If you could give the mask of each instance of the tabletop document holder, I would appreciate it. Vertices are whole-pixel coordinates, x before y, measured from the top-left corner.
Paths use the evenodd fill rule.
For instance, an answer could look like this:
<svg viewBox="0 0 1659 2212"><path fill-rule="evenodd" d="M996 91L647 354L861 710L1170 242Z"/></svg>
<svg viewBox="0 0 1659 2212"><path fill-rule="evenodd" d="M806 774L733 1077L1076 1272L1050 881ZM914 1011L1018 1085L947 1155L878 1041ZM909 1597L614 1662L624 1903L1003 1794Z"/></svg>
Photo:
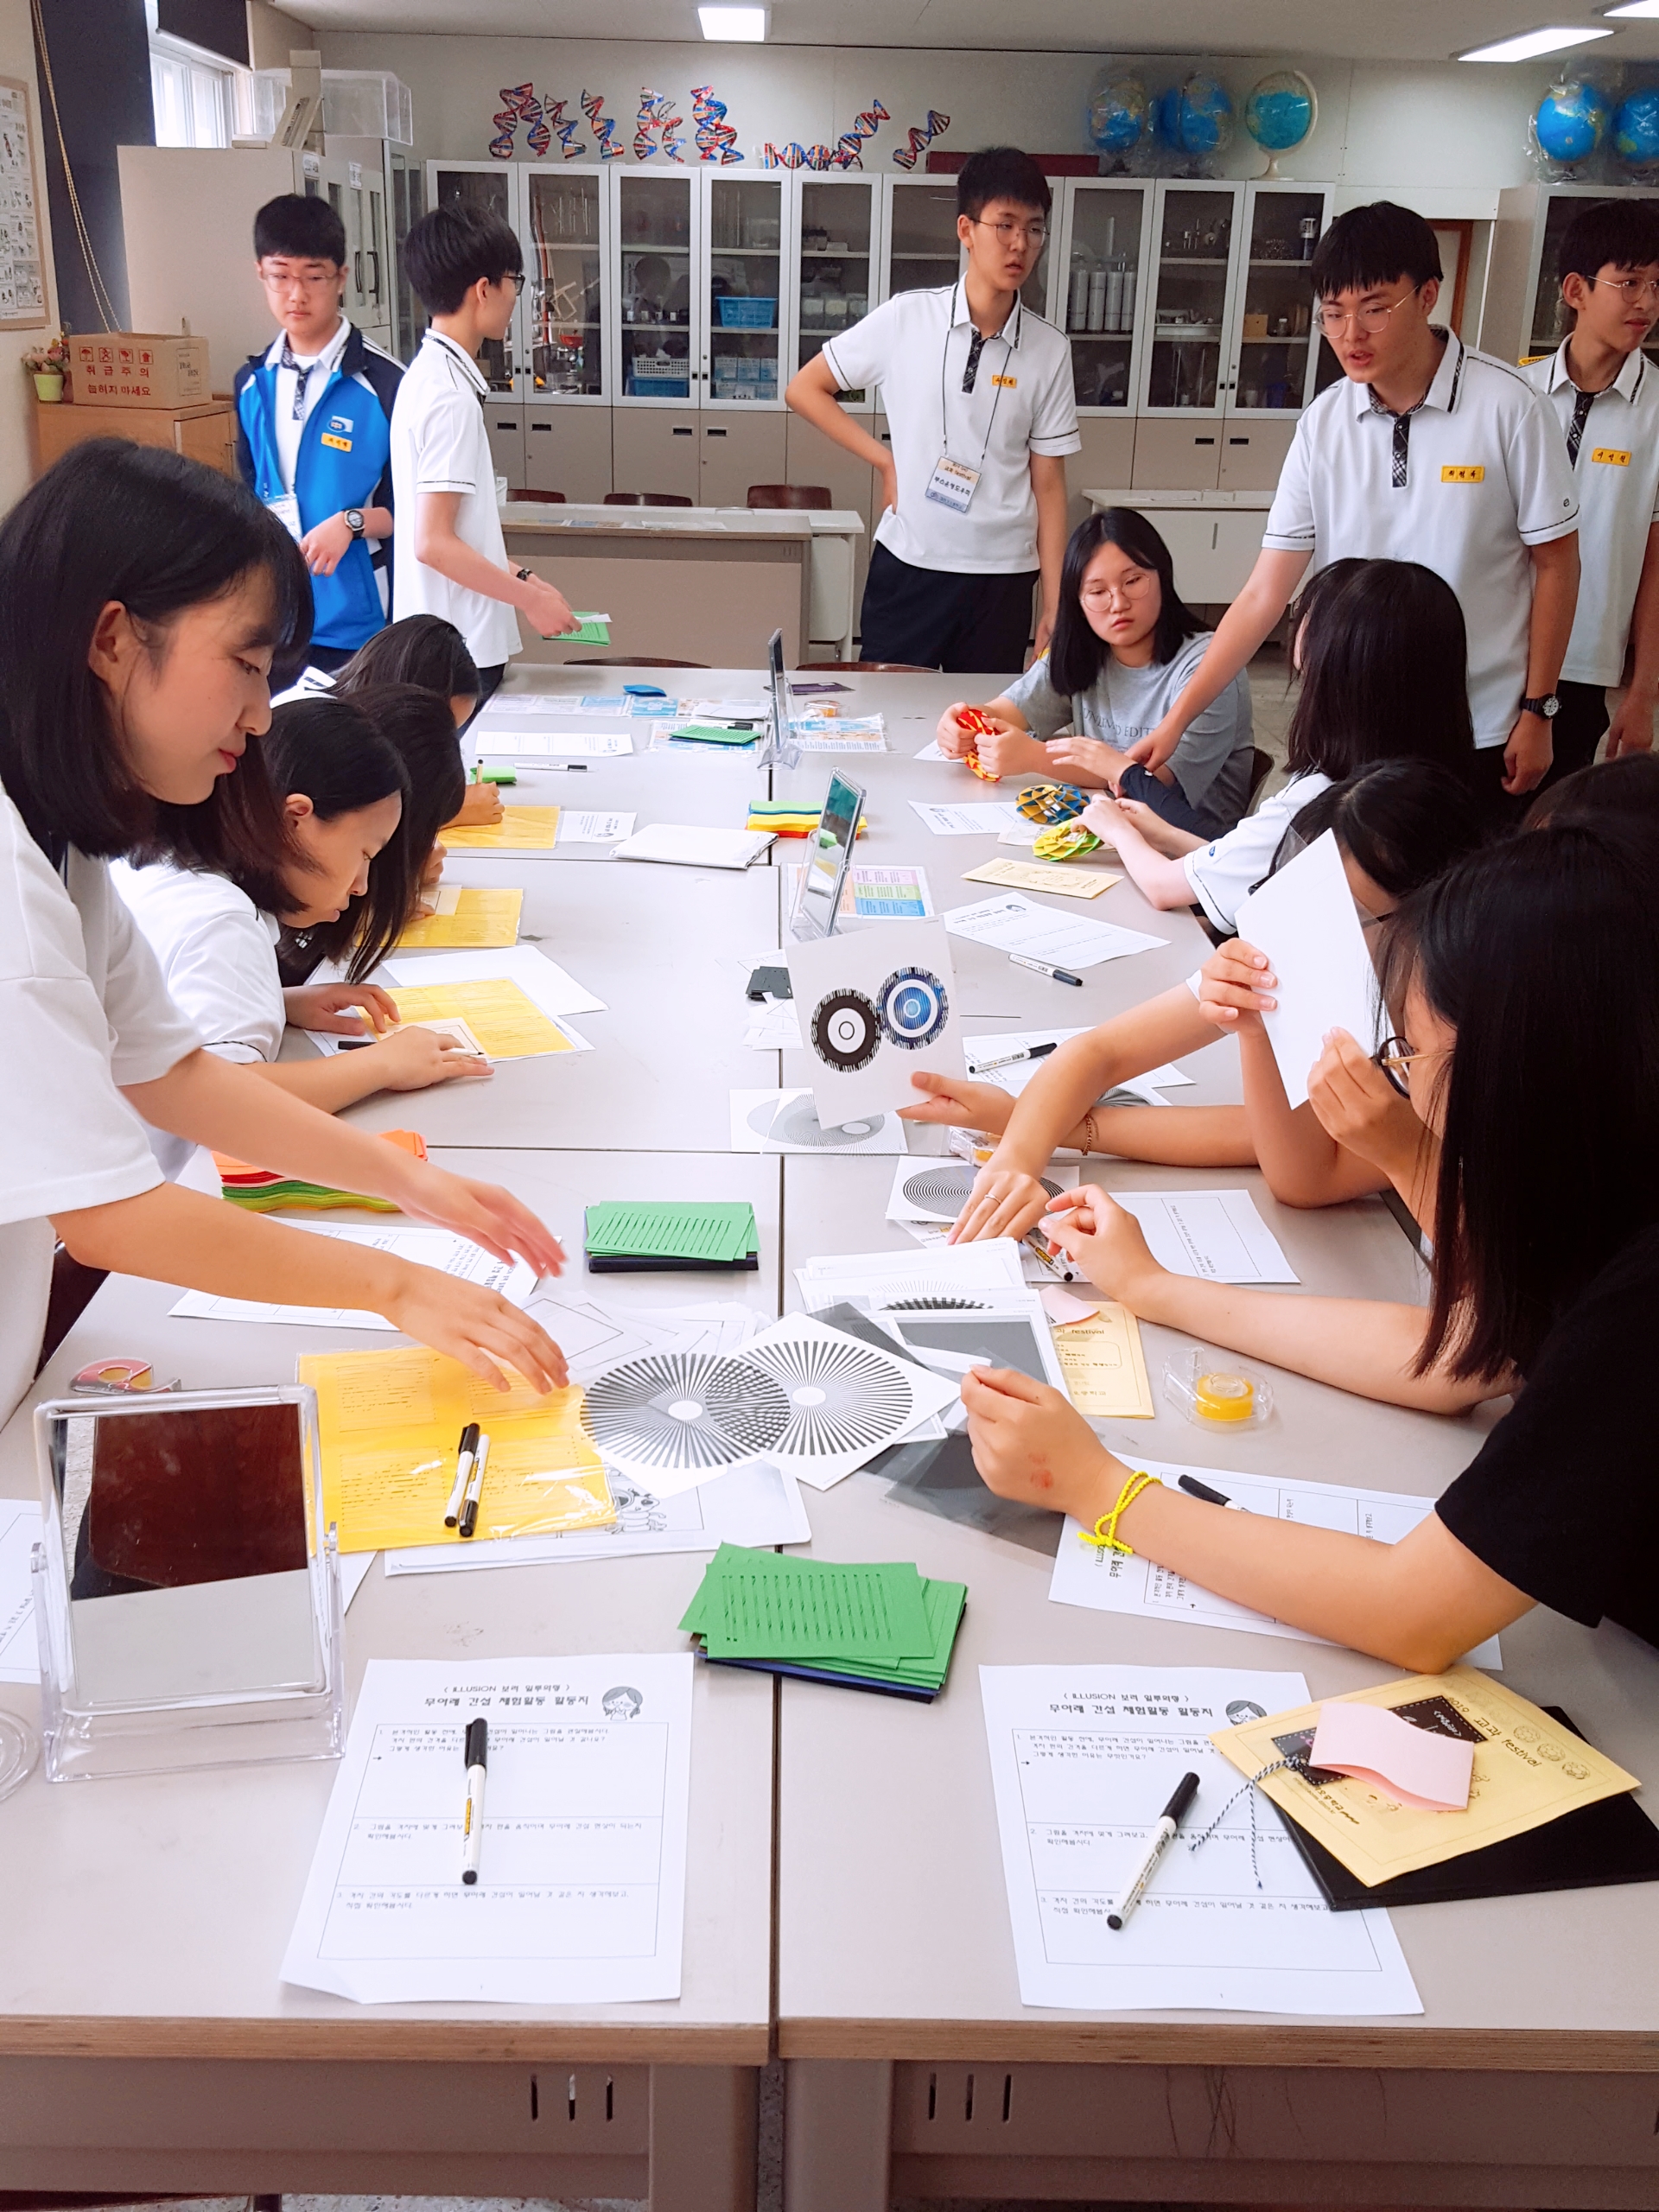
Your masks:
<svg viewBox="0 0 1659 2212"><path fill-rule="evenodd" d="M323 1525L317 1404L310 1387L289 1386L43 1402L34 1415L42 1501L42 1538L33 1556L34 1595L41 1656L42 1736L48 1777L55 1781L339 1756L344 1738L342 1608L334 1530Z"/></svg>

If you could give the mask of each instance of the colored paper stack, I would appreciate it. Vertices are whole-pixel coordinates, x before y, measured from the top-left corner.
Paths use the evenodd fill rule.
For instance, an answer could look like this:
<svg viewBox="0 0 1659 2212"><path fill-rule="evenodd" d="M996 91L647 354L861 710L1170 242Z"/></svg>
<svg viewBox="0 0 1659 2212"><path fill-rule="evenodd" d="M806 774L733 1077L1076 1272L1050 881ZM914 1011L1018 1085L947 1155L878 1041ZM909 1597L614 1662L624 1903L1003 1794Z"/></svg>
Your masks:
<svg viewBox="0 0 1659 2212"><path fill-rule="evenodd" d="M932 1701L944 1685L967 1597L965 1585L923 1579L913 1564L837 1564L726 1545L718 1549L680 1626L696 1638L710 1662L803 1679L841 1684L925 1702Z"/></svg>
<svg viewBox="0 0 1659 2212"><path fill-rule="evenodd" d="M386 1199L340 1191L283 1176L216 1153L213 1156L220 1178L223 1198L245 1210L264 1212L283 1210L324 1210L350 1206L393 1212L400 1210ZM398 1147L423 1162L427 1159L427 1146L419 1133L400 1130L379 1133L384 1141Z"/></svg>
<svg viewBox="0 0 1659 2212"><path fill-rule="evenodd" d="M664 1201L660 1202L604 1202L587 1208L585 1243L590 1270L594 1273L707 1269L758 1271L759 1238L753 1206L747 1202Z"/></svg>
<svg viewBox="0 0 1659 2212"><path fill-rule="evenodd" d="M821 807L810 808L780 799L758 798L751 801L746 827L751 830L768 831L779 837L807 837L817 828L822 810ZM868 830L868 817L861 816L857 835L867 836Z"/></svg>

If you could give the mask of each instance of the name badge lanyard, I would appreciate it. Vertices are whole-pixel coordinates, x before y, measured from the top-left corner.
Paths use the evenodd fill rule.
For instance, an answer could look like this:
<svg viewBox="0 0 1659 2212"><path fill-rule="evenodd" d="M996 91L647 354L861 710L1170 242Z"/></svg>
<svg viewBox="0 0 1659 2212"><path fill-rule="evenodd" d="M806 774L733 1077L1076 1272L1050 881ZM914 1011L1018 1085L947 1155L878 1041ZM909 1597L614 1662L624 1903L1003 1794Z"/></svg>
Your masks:
<svg viewBox="0 0 1659 2212"><path fill-rule="evenodd" d="M949 452L947 394L949 341L955 322L958 285L953 285L951 315L941 355L941 419L944 451L933 471L925 493L927 499L961 514L967 512L980 478L992 435L1003 384L1001 378L993 378L993 402L978 464L975 467L952 458ZM1018 345L1024 304L1017 302L1015 334L1013 345L1004 337L1005 357Z"/></svg>

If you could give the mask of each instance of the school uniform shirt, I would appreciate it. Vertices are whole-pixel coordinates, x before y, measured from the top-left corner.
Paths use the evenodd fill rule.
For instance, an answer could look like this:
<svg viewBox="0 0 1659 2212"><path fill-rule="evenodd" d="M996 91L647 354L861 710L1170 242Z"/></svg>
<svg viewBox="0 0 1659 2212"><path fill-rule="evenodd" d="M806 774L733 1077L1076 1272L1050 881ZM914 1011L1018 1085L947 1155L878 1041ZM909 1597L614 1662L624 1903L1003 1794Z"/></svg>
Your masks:
<svg viewBox="0 0 1659 2212"><path fill-rule="evenodd" d="M1549 1332L1513 1408L1491 1431L1477 1458L1441 1497L1435 1510L1455 1538L1496 1573L1537 1602L1587 1626L1608 1618L1659 1646L1659 1488L1651 1478L1652 1438L1641 1391L1630 1386L1651 1357L1651 1317L1659 1297L1659 1227L1634 1236Z"/></svg>
<svg viewBox="0 0 1659 2212"><path fill-rule="evenodd" d="M822 351L843 391L878 387L890 430L898 483L898 509L887 511L875 529L874 540L911 567L963 574L1021 573L1037 570L1037 512L1029 467L1032 454L1062 456L1081 451L1068 340L1017 301L1001 334L982 339L958 285L899 294L825 343ZM947 452L950 459L981 472L965 513L925 496L936 465Z"/></svg>
<svg viewBox="0 0 1659 2212"><path fill-rule="evenodd" d="M459 586L415 557L415 534L420 496L429 492L460 493L454 530L461 541L505 572L508 564L495 489L495 472L483 411L487 386L476 365L461 346L429 327L399 388L391 423L391 462L397 546L393 588L394 620L427 612L442 617L460 631L480 668L498 667L522 650L515 608Z"/></svg>
<svg viewBox="0 0 1659 2212"><path fill-rule="evenodd" d="M1651 525L1659 519L1659 376L1639 347L1630 355L1611 386L1595 395L1580 392L1569 375L1566 341L1554 355L1533 364L1523 372L1558 418L1577 484L1580 504L1580 584L1573 626L1561 672L1562 680L1606 688L1621 683L1630 623Z"/></svg>
<svg viewBox="0 0 1659 2212"><path fill-rule="evenodd" d="M169 999L154 957L111 883L105 864L70 849L60 876L30 836L10 801L0 791L0 1023L11 1073L0 1090L0 1420L7 1418L29 1389L42 1344L54 1243L51 1216L140 1196L162 1180L142 1122L116 1086L157 1080L200 1045L196 1031Z"/></svg>
<svg viewBox="0 0 1659 2212"><path fill-rule="evenodd" d="M1306 772L1288 782L1227 834L1185 855L1182 864L1195 899L1212 924L1222 931L1235 932L1236 910L1247 894L1269 874L1281 842L1300 810L1329 785L1332 779L1319 772Z"/></svg>
<svg viewBox="0 0 1659 2212"><path fill-rule="evenodd" d="M1429 391L1417 407L1397 418L1375 399L1371 388L1344 378L1315 398L1299 421L1279 481L1262 540L1263 549L1313 554L1315 571L1346 556L1415 561L1440 574L1459 598L1467 632L1469 696L1477 748L1506 745L1525 695L1532 581L1529 549L1572 535L1578 526L1579 494L1556 423L1519 368L1467 348L1449 334Z"/></svg>
<svg viewBox="0 0 1659 2212"><path fill-rule="evenodd" d="M156 959L168 994L208 1049L225 1059L243 1062L274 1062L282 1046L287 1016L275 950L281 926L226 878L214 874L181 869L164 861L139 868L118 860L109 866L111 882ZM152 1128L149 1132L152 1150L168 1179L175 1179L196 1148L188 1141Z"/></svg>
<svg viewBox="0 0 1659 2212"><path fill-rule="evenodd" d="M1051 682L1046 652L1001 693L1022 714L1034 735L1046 741L1066 728L1125 751L1157 728L1204 658L1212 635L1205 632L1183 641L1170 662L1128 667L1107 652L1098 678L1086 693L1070 696L1059 693ZM1210 706L1187 727L1167 763L1190 806L1223 830L1236 824L1248 802L1252 761L1252 703L1247 673L1242 671Z"/></svg>

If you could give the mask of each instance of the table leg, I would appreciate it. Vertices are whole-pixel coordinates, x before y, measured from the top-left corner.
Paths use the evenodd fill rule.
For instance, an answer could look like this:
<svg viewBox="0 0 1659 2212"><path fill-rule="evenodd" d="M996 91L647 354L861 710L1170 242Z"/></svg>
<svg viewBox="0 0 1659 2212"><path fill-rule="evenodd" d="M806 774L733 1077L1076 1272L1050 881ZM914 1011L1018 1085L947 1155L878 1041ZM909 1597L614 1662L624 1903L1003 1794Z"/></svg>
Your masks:
<svg viewBox="0 0 1659 2212"><path fill-rule="evenodd" d="M889 2061L789 2061L786 2069L783 2163L785 2212L888 2212L893 2071Z"/></svg>
<svg viewBox="0 0 1659 2212"><path fill-rule="evenodd" d="M757 2075L754 2069L658 2065L652 2068L649 2109L649 2212L755 2212Z"/></svg>

